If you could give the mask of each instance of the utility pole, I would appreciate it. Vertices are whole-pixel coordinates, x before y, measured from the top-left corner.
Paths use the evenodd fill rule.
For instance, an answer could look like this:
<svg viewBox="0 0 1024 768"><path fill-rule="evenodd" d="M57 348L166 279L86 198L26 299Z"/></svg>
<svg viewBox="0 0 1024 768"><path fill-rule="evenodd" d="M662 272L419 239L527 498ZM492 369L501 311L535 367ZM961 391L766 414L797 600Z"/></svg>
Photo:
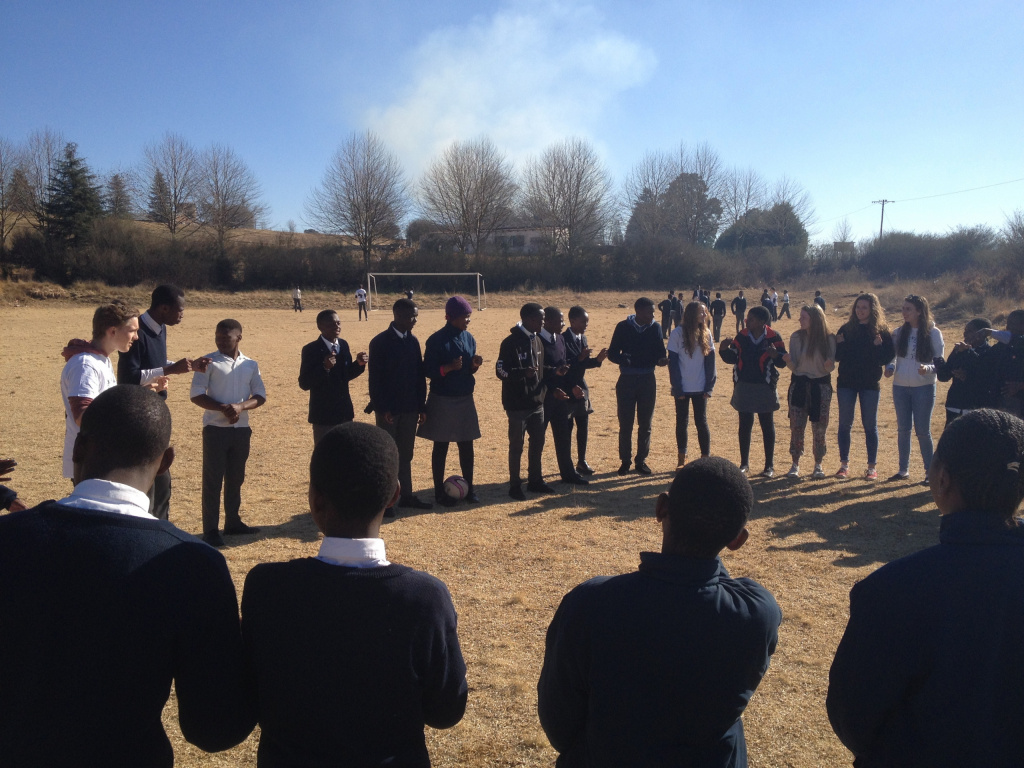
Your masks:
<svg viewBox="0 0 1024 768"><path fill-rule="evenodd" d="M882 238L882 234L884 222L884 209L886 204L896 202L889 200L884 199L880 200L872 201L874 205L875 204L881 204L881 217L879 235L879 242Z"/></svg>

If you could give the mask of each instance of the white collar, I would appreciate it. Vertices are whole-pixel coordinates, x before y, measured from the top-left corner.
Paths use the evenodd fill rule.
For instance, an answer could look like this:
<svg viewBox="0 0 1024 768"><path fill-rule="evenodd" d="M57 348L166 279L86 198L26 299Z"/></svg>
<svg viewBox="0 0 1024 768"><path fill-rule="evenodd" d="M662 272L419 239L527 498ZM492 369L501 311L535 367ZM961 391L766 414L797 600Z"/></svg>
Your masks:
<svg viewBox="0 0 1024 768"><path fill-rule="evenodd" d="M160 334L164 327L162 324L157 323L147 311L140 316L140 321L144 322L155 334Z"/></svg>
<svg viewBox="0 0 1024 768"><path fill-rule="evenodd" d="M392 323L391 327L394 332L399 338L404 340L408 336L408 332L400 332Z"/></svg>
<svg viewBox="0 0 1024 768"><path fill-rule="evenodd" d="M361 568L370 568L390 565L386 558L385 545L382 538L351 538L329 537L325 536L321 543L317 559L333 565Z"/></svg>
<svg viewBox="0 0 1024 768"><path fill-rule="evenodd" d="M540 334L543 340L549 343L553 343L554 335L550 333L547 329L541 328Z"/></svg>
<svg viewBox="0 0 1024 768"><path fill-rule="evenodd" d="M750 336L751 340L754 345L758 345L766 338L767 332L765 329L760 336L755 338L752 333Z"/></svg>
<svg viewBox="0 0 1024 768"><path fill-rule="evenodd" d="M239 348L237 357L233 358L218 350L215 351L206 356L215 361L225 361L234 364L236 364L248 359Z"/></svg>
<svg viewBox="0 0 1024 768"><path fill-rule="evenodd" d="M517 323L516 327L523 332L526 336L532 340L536 335L524 327L521 322Z"/></svg>
<svg viewBox="0 0 1024 768"><path fill-rule="evenodd" d="M340 339L335 339L333 342L327 339L321 334L321 339L327 346L327 347L333 351L334 348L338 343ZM339 347L340 350L340 344Z"/></svg>
<svg viewBox="0 0 1024 768"><path fill-rule="evenodd" d="M100 479L88 479L77 484L71 495L59 501L62 506L116 513L148 519L155 519L149 512L150 502L147 494L133 487L116 482Z"/></svg>

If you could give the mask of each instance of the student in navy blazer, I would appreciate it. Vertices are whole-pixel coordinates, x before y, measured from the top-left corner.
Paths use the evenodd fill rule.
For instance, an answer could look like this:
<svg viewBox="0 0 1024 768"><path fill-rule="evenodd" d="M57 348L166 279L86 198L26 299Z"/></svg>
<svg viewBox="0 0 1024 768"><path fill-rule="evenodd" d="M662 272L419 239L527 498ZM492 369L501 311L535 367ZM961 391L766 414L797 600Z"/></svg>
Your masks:
<svg viewBox="0 0 1024 768"><path fill-rule="evenodd" d="M301 389L310 393L308 422L313 426L314 444L334 426L354 419L354 411L350 395L348 382L362 374L367 362L366 352L358 353L353 360L347 341L340 338L341 322L335 310L327 309L317 314L317 326L321 333L320 337L302 348L300 370L298 382Z"/></svg>

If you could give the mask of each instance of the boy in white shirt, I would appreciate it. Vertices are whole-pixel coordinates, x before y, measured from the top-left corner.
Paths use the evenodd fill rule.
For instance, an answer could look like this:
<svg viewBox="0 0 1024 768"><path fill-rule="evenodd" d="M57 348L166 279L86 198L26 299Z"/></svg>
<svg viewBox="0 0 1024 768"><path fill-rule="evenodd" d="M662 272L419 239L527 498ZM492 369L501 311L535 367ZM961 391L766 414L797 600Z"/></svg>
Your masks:
<svg viewBox="0 0 1024 768"><path fill-rule="evenodd" d="M202 500L203 540L214 546L224 546L219 527L221 486L224 486L225 535L258 533L259 528L246 525L240 518L240 491L245 475L245 466L250 452L251 434L248 411L262 406L266 401L266 393L257 362L243 355L238 349L242 336L242 325L229 318L218 323L215 333L217 352L204 357L205 370L194 374L190 394L191 401L205 410L203 418L203 465Z"/></svg>

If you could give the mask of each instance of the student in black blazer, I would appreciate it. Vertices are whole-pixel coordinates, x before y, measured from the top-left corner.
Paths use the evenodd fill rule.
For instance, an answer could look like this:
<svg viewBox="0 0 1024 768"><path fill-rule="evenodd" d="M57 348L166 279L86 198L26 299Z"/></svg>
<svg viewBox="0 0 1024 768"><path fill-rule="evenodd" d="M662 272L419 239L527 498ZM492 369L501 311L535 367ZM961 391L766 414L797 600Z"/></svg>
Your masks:
<svg viewBox="0 0 1024 768"><path fill-rule="evenodd" d="M335 310L323 310L317 316L317 326L321 333L320 337L302 348L300 370L298 382L301 389L310 393L308 422L312 425L315 445L333 426L354 420L354 411L350 395L348 382L364 372L367 361L366 352L359 352L353 361L347 341L340 338L341 322Z"/></svg>
<svg viewBox="0 0 1024 768"><path fill-rule="evenodd" d="M593 356L585 333L589 323L589 315L582 306L577 305L570 308L568 315L570 327L563 333L566 355L570 365L569 382L570 388L568 392L574 401L571 419L569 424L570 438L573 426L576 427L577 458L576 469L581 475L593 475L595 471L589 465L586 460L588 436L589 415L592 411L588 385L585 379L586 370L600 366L608 356L608 348L602 348L597 355Z"/></svg>

